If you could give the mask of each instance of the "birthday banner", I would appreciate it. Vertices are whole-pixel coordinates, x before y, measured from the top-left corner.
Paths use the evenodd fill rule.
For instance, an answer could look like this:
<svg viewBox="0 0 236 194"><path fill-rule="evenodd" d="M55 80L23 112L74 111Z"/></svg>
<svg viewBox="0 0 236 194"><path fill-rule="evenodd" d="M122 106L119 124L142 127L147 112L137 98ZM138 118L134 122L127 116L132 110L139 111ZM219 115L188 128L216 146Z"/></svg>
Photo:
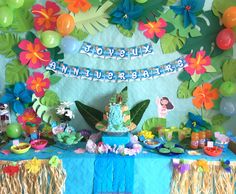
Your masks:
<svg viewBox="0 0 236 194"><path fill-rule="evenodd" d="M120 82L137 81L149 79L155 79L161 76L163 76L180 71L182 69L187 66L187 64L183 56L174 61L158 66L136 70L126 70L116 71L106 70L94 69L82 67L74 66L70 66L61 62L57 61L57 62L53 61L52 60L46 68L46 70L50 70L55 72L56 73L61 74L67 77L72 77L80 79L92 80L95 81L116 82Z"/></svg>
<svg viewBox="0 0 236 194"><path fill-rule="evenodd" d="M81 47L79 52L82 54L87 54L85 55L91 56L97 58L110 59L114 59L118 60L123 59L133 59L138 58L152 54L153 54L153 47L151 43L147 43L142 45L128 48L122 48L106 47L92 44L87 42L83 42L83 44Z"/></svg>

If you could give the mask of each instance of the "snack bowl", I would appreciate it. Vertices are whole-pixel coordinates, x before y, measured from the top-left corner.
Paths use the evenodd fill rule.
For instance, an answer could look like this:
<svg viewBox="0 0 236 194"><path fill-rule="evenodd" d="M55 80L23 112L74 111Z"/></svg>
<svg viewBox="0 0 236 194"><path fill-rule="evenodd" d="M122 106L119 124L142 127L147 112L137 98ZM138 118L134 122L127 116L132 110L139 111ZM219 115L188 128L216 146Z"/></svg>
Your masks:
<svg viewBox="0 0 236 194"><path fill-rule="evenodd" d="M37 139L30 142L32 148L36 149L37 150L41 150L45 148L48 143L48 141L43 139Z"/></svg>
<svg viewBox="0 0 236 194"><path fill-rule="evenodd" d="M14 153L17 154L23 154L27 152L28 152L31 147L32 146L28 143L20 142L22 143L20 143L17 145L15 145L11 146L10 150Z"/></svg>
<svg viewBox="0 0 236 194"><path fill-rule="evenodd" d="M154 149L154 148L158 147L161 143L154 139L146 139L146 141L145 139L143 143L146 148Z"/></svg>
<svg viewBox="0 0 236 194"><path fill-rule="evenodd" d="M210 156L216 157L222 154L223 149L219 147L215 146L211 148L206 146L204 148L204 153Z"/></svg>

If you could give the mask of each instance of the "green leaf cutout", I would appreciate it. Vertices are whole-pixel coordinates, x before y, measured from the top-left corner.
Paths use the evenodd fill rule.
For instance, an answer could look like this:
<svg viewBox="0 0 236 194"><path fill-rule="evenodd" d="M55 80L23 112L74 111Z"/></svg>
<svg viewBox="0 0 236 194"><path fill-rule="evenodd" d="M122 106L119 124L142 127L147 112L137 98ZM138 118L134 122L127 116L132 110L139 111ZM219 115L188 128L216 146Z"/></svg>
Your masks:
<svg viewBox="0 0 236 194"><path fill-rule="evenodd" d="M81 41L85 39L85 37L86 39L89 34L83 31L78 29L74 29L74 30L70 35L76 38Z"/></svg>
<svg viewBox="0 0 236 194"><path fill-rule="evenodd" d="M156 21L156 17L160 16L160 12L163 11L163 6L166 4L167 0L148 0L147 2L142 4L142 6L144 10L141 16L135 20L140 21L141 21L145 23L148 23L150 21Z"/></svg>
<svg viewBox="0 0 236 194"><path fill-rule="evenodd" d="M128 38L132 37L135 32L136 28L136 23L133 23L132 28L131 30L124 29L122 26L118 25L116 25L116 26L120 33L127 37L130 37Z"/></svg>
<svg viewBox="0 0 236 194"><path fill-rule="evenodd" d="M64 59L64 53L62 52L61 51L60 47L56 47L54 48L50 48L46 49L50 52L50 55L51 59L57 61L61 59Z"/></svg>
<svg viewBox="0 0 236 194"><path fill-rule="evenodd" d="M68 6L66 5L68 4L63 1L65 0L56 0L57 3L64 7Z"/></svg>
<svg viewBox="0 0 236 194"><path fill-rule="evenodd" d="M216 72L216 69L211 65L203 67L206 69L206 72Z"/></svg>
<svg viewBox="0 0 236 194"><path fill-rule="evenodd" d="M182 82L180 86L178 88L177 93L177 97L183 99L192 97L192 91L194 90L190 90L189 87L189 82L187 81L183 81L185 82Z"/></svg>
<svg viewBox="0 0 236 194"><path fill-rule="evenodd" d="M178 51L183 54L187 54L191 53L192 50L195 56L196 52L200 50L204 50L206 51L206 55L210 55L212 57L216 56L222 53L224 51L217 47L215 42L217 34L222 30L223 26L220 25L220 23L219 18L213 15L212 11L206 11L208 12L204 12L204 16L209 20L210 26L208 26L206 22L203 18L199 18L198 21L198 26L199 26L201 30L202 36L190 38L187 39L186 44Z"/></svg>
<svg viewBox="0 0 236 194"><path fill-rule="evenodd" d="M76 106L80 113L83 117L84 119L87 123L92 129L96 129L95 126L97 123L103 119L103 113L100 111L96 109L86 105L79 101L75 101Z"/></svg>
<svg viewBox="0 0 236 194"><path fill-rule="evenodd" d="M191 78L190 74L188 73L184 70L180 72L178 76L178 79L183 82L184 81L189 81Z"/></svg>
<svg viewBox="0 0 236 194"><path fill-rule="evenodd" d="M27 9L31 9L34 4L35 4L35 0L25 0L23 5L22 8Z"/></svg>
<svg viewBox="0 0 236 194"><path fill-rule="evenodd" d="M27 79L29 75L29 71L27 67L28 66L21 65L19 61L18 60L14 60L12 61L6 65L5 75L6 79L6 83L7 82L10 84L14 84L18 82L25 82Z"/></svg>
<svg viewBox="0 0 236 194"><path fill-rule="evenodd" d="M219 17L221 17L226 9L232 6L235 6L236 4L235 0L228 0L224 1L220 0L214 0L212 4L212 10L215 15Z"/></svg>
<svg viewBox="0 0 236 194"><path fill-rule="evenodd" d="M229 81L236 82L236 59L234 59L226 61L223 65L223 77L224 81Z"/></svg>
<svg viewBox="0 0 236 194"><path fill-rule="evenodd" d="M228 60L232 58L233 54L233 49L229 49L229 50L223 52L222 54L215 57L211 58L211 64L216 70L216 71L221 73L222 71L223 64Z"/></svg>
<svg viewBox="0 0 236 194"><path fill-rule="evenodd" d="M222 124L231 118L226 116L225 116L221 114L216 114L218 115L213 116L212 121L212 125L221 125L219 126L224 125Z"/></svg>
<svg viewBox="0 0 236 194"><path fill-rule="evenodd" d="M145 100L141 102L140 102L133 107L130 111L131 117L131 122L135 123L137 126L141 120L143 115L147 108L150 102L150 100Z"/></svg>
<svg viewBox="0 0 236 194"><path fill-rule="evenodd" d="M13 49L13 47L17 46L20 40L19 37L13 34L9 33L1 33L0 36L0 43L1 41L0 48L0 54L6 57L6 58L10 58L16 55L16 54Z"/></svg>
<svg viewBox="0 0 236 194"><path fill-rule="evenodd" d="M77 14L75 16L76 25L77 29L81 30L90 34L94 35L99 32L102 31L109 26L109 24L108 20L109 16L106 12L113 4L112 2L108 1L106 1L101 7L97 8L98 7L94 7L90 8L87 12L80 12Z"/></svg>
<svg viewBox="0 0 236 194"><path fill-rule="evenodd" d="M176 0L167 0L167 5L172 5L176 3L178 1Z"/></svg>
<svg viewBox="0 0 236 194"><path fill-rule="evenodd" d="M186 41L186 38L185 38L178 36L174 36L170 34L165 34L161 39L160 41L162 50L163 53L166 54L174 52L177 50L182 48Z"/></svg>
<svg viewBox="0 0 236 194"><path fill-rule="evenodd" d="M56 84L60 81L62 77L54 75L50 76L50 85L52 85Z"/></svg>
<svg viewBox="0 0 236 194"><path fill-rule="evenodd" d="M221 84L225 81L221 78L219 78L215 80L212 82L212 87L215 88L220 88Z"/></svg>
<svg viewBox="0 0 236 194"><path fill-rule="evenodd" d="M147 120L146 120L143 125L142 128L142 130L149 130L153 132L155 134L157 134L157 127L164 127L165 129L166 125L166 119L164 118L151 118Z"/></svg>
<svg viewBox="0 0 236 194"><path fill-rule="evenodd" d="M11 26L11 29L15 32L26 32L32 29L33 27L33 17L30 11L26 10L28 9L19 8L19 9L14 10L14 18L13 22Z"/></svg>
<svg viewBox="0 0 236 194"><path fill-rule="evenodd" d="M194 73L191 77L194 82L196 82L200 79L201 75L202 74L198 74Z"/></svg>
<svg viewBox="0 0 236 194"><path fill-rule="evenodd" d="M195 28L192 26L191 25L186 28L184 27L183 20L183 16L179 15L177 17L174 11L170 9L171 10L169 10L161 15L160 18L162 18L173 25L174 25L175 30L171 32L172 35L177 36L188 38L189 37L194 37L201 36L201 32L197 29L199 28Z"/></svg>
<svg viewBox="0 0 236 194"><path fill-rule="evenodd" d="M33 105L32 107L39 117L45 122L49 124L51 124L56 121L57 122L61 121L60 120L58 116L57 114L56 116L56 113L55 109L48 106L44 105L41 103L41 99L37 97L34 94L32 98L33 100Z"/></svg>
<svg viewBox="0 0 236 194"><path fill-rule="evenodd" d="M60 104L60 100L58 96L55 92L51 90L48 90L44 93L46 94L40 99L40 103L45 106L50 107L55 107L59 105Z"/></svg>
<svg viewBox="0 0 236 194"><path fill-rule="evenodd" d="M90 2L93 6L97 6L101 5L101 0L89 0L89 4Z"/></svg>
<svg viewBox="0 0 236 194"><path fill-rule="evenodd" d="M123 88L121 92L124 92L128 90L128 87L127 86Z"/></svg>

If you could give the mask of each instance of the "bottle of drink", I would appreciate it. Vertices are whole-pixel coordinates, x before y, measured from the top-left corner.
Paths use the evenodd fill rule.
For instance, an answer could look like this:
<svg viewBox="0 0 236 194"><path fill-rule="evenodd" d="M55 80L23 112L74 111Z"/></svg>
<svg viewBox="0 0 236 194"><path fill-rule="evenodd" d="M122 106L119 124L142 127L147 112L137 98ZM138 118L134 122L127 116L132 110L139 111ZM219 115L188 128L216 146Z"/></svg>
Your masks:
<svg viewBox="0 0 236 194"><path fill-rule="evenodd" d="M199 133L199 146L200 148L204 148L206 143L206 133L205 129L201 129L201 131Z"/></svg>
<svg viewBox="0 0 236 194"><path fill-rule="evenodd" d="M206 139L209 140L212 138L212 130L211 129L207 129L206 132Z"/></svg>
<svg viewBox="0 0 236 194"><path fill-rule="evenodd" d="M193 149L198 149L199 145L199 131L197 129L193 129L192 133L191 134L191 143L190 147Z"/></svg>

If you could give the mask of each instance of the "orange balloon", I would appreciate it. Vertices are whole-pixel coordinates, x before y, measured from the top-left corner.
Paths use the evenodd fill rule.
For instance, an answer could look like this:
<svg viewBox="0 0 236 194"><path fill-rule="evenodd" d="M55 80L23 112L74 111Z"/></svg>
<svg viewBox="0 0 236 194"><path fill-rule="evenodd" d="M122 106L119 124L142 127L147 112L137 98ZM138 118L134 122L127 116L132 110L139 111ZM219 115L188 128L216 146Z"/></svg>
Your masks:
<svg viewBox="0 0 236 194"><path fill-rule="evenodd" d="M60 34L64 36L68 35L74 30L75 26L75 21L73 17L69 14L64 14L60 15L57 19L57 29Z"/></svg>
<svg viewBox="0 0 236 194"><path fill-rule="evenodd" d="M236 6L232 6L225 10L224 15L223 13L223 18L222 18L224 26L228 28L232 28L236 26Z"/></svg>

